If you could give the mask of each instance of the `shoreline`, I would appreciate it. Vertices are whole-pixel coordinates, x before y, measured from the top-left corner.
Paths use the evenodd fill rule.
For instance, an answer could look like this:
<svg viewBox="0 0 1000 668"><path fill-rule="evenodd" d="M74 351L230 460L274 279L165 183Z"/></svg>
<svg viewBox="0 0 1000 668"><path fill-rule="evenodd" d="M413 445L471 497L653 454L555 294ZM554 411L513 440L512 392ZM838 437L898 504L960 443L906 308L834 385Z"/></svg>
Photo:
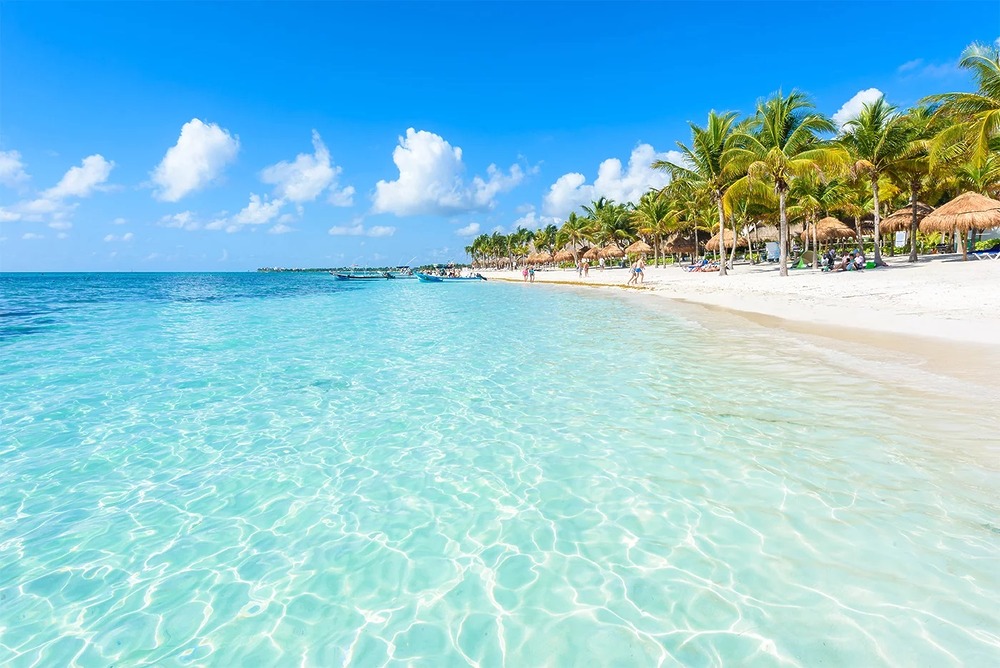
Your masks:
<svg viewBox="0 0 1000 668"><path fill-rule="evenodd" d="M1000 261L956 260L954 256L936 256L911 265L900 256L888 259L889 269L831 274L810 269L790 270L788 278L780 277L775 266L739 265L727 275L688 273L676 266L647 268L645 284L636 287L624 285L629 270L619 268L600 270L592 268L588 278L578 277L575 270L537 270L535 282L561 288L600 288L636 297L648 306L660 302L743 319L754 325L835 343L846 352L858 352L858 348L903 356L907 365L977 385L976 391L995 388L1000 370L1000 276ZM481 271L487 279L524 284L520 275L510 271Z"/></svg>

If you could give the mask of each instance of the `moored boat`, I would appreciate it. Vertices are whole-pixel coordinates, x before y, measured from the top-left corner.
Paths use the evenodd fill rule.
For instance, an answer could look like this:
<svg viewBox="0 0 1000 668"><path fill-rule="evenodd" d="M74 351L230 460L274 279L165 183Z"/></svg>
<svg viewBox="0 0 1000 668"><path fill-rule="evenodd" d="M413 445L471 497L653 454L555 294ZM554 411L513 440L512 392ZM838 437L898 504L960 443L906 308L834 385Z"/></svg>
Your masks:
<svg viewBox="0 0 1000 668"><path fill-rule="evenodd" d="M362 274L348 273L330 272L338 280L384 280L391 277L385 273L373 274Z"/></svg>
<svg viewBox="0 0 1000 668"><path fill-rule="evenodd" d="M414 272L419 280L423 282L443 282L466 281L486 281L487 279L480 274L476 274L471 276L463 276L459 277L453 276L437 276L417 271Z"/></svg>

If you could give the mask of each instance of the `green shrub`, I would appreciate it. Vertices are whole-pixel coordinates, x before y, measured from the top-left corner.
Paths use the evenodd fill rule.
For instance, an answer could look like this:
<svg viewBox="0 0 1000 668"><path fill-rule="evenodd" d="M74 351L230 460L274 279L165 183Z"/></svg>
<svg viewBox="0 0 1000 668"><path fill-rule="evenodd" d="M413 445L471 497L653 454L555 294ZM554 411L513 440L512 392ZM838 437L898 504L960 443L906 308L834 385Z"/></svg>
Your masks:
<svg viewBox="0 0 1000 668"><path fill-rule="evenodd" d="M995 239L983 240L975 243L974 250L977 251L987 251L1000 246L1000 237Z"/></svg>

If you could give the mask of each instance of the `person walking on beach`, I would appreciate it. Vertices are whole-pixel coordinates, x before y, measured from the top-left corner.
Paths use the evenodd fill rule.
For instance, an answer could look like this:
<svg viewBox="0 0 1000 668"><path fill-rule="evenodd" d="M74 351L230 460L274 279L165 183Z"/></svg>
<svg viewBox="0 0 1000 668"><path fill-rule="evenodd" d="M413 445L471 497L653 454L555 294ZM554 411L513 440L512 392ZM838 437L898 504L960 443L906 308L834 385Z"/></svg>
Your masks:
<svg viewBox="0 0 1000 668"><path fill-rule="evenodd" d="M583 269L583 276L585 277L589 276L589 269L590 261L588 260L584 260Z"/></svg>
<svg viewBox="0 0 1000 668"><path fill-rule="evenodd" d="M529 282L532 283L535 281L535 270L533 267L528 270L529 280Z"/></svg>
<svg viewBox="0 0 1000 668"><path fill-rule="evenodd" d="M629 270L629 276L626 285L635 285L639 275L639 260L632 264Z"/></svg>
<svg viewBox="0 0 1000 668"><path fill-rule="evenodd" d="M603 271L605 267L605 260L602 256L600 259L599 257L599 267L600 271Z"/></svg>
<svg viewBox="0 0 1000 668"><path fill-rule="evenodd" d="M583 261L581 260L577 262L577 267L578 277L582 277L583 273Z"/></svg>
<svg viewBox="0 0 1000 668"><path fill-rule="evenodd" d="M644 281L644 273L645 261L644 257L640 256L636 263L634 274L637 279L638 284L642 284Z"/></svg>
<svg viewBox="0 0 1000 668"><path fill-rule="evenodd" d="M523 279L526 283L528 281L529 271L526 265L524 268L523 266L522 273Z"/></svg>

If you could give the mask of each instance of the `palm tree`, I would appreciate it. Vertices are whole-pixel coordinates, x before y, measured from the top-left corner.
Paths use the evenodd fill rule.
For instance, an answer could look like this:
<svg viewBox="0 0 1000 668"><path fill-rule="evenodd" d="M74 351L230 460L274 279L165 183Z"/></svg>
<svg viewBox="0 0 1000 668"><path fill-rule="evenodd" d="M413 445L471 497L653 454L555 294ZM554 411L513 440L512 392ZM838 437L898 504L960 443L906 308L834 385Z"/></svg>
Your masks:
<svg viewBox="0 0 1000 668"><path fill-rule="evenodd" d="M865 104L857 118L848 121L841 141L848 150L854 163L852 168L855 173L867 175L870 179L873 201L874 225L874 258L876 265L884 264L881 257L880 202L880 179L884 176L889 176L906 168L906 162L912 150L910 139L912 134L903 116L896 113L896 108L885 102L884 98L880 98L871 103Z"/></svg>
<svg viewBox="0 0 1000 668"><path fill-rule="evenodd" d="M788 237L787 199L791 178L820 170L837 171L848 159L842 147L819 139L817 134L833 132L835 128L829 119L813 111L814 106L804 94L794 91L785 97L779 92L765 101L758 102L756 113L747 129L737 134L733 160L736 164L745 167L748 181L766 183L772 186L779 200L780 274L787 277Z"/></svg>
<svg viewBox="0 0 1000 668"><path fill-rule="evenodd" d="M652 241L654 252L654 266L659 264L659 253L663 237L668 234L676 228L678 211L674 209L668 195L663 191L650 191L643 195L632 213L637 232Z"/></svg>
<svg viewBox="0 0 1000 668"><path fill-rule="evenodd" d="M818 232L815 224L820 214L825 216L842 209L848 198L847 188L841 180L836 178L828 179L822 173L812 172L795 178L790 185L789 195L795 203L789 207L789 214L795 217L804 217L807 222L806 230L812 229L813 268L818 268Z"/></svg>
<svg viewBox="0 0 1000 668"><path fill-rule="evenodd" d="M969 46L963 54L959 65L972 71L979 88L976 93L958 92L930 96L924 101L941 104L938 113L952 121L951 125L943 129L935 139L931 148L933 165L963 157L977 167L987 160L990 154L997 151L1000 140L1000 48L975 43Z"/></svg>
<svg viewBox="0 0 1000 668"><path fill-rule="evenodd" d="M591 224L588 219L579 217L575 212L571 212L557 233L556 242L558 246L571 246L575 262L579 262L579 247L590 238L591 232Z"/></svg>
<svg viewBox="0 0 1000 668"><path fill-rule="evenodd" d="M720 231L720 254L723 260L720 266L720 275L725 276L727 272L724 231L726 214L723 199L727 191L738 176L738 171L733 169L732 153L734 132L737 115L735 111L718 114L713 110L709 113L707 125L703 128L691 122L692 142L691 148L678 141L686 166L665 161L655 161L652 166L669 172L673 178L687 181L693 189L706 192L717 208Z"/></svg>
<svg viewBox="0 0 1000 668"><path fill-rule="evenodd" d="M908 133L908 147L906 155L889 174L901 187L909 190L909 204L912 214L909 236L910 245L908 262L916 262L918 258L917 233L919 220L916 205L921 192L932 184L936 175L931 171L931 154L932 140L940 131L943 119L936 114L933 108L925 106L911 108L903 117L903 123Z"/></svg>

